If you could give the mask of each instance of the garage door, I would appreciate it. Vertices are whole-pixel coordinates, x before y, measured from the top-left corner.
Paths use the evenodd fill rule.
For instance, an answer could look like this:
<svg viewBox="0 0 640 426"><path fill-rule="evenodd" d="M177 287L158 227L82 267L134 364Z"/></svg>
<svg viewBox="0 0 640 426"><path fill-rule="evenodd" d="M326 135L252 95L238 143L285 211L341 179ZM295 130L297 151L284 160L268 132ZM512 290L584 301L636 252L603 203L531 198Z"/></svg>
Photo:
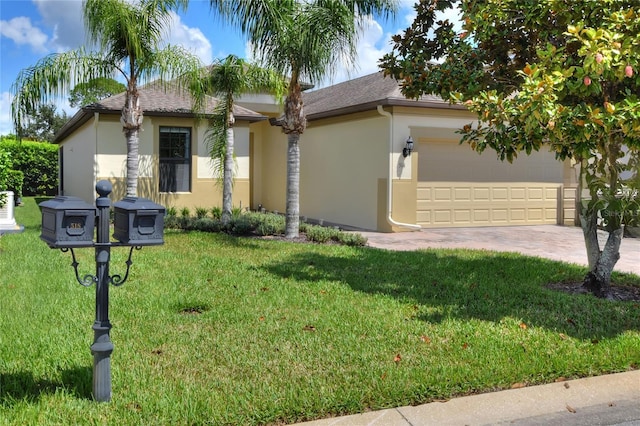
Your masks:
<svg viewBox="0 0 640 426"><path fill-rule="evenodd" d="M553 183L522 183L428 182L419 182L417 188L417 223L424 227L502 226L513 225L558 224L558 201L562 185Z"/></svg>

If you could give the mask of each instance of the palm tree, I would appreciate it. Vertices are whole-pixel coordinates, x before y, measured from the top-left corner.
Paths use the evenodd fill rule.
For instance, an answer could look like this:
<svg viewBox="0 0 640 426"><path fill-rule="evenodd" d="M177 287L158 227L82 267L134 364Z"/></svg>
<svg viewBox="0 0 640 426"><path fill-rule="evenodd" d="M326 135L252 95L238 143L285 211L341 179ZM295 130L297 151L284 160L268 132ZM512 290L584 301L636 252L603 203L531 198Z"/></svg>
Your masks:
<svg viewBox="0 0 640 426"><path fill-rule="evenodd" d="M13 94L12 113L15 128L19 129L25 117L39 105L51 98L63 98L75 86L101 77L112 78L119 74L126 80L126 96L121 118L127 146L126 183L126 196L137 196L139 132L143 121L143 111L139 104L138 83L156 78L167 81L186 73L195 72L200 68L200 61L193 55L181 48L174 46L158 49L159 43L170 21L170 11L187 7L188 0L141 0L135 3L124 0L85 0L83 4L84 20L89 42L99 46L99 52L88 52L82 48L45 57L34 66L21 71L12 87Z"/></svg>
<svg viewBox="0 0 640 426"><path fill-rule="evenodd" d="M190 87L194 99L196 112L201 110L205 94L217 98L218 102L211 117L209 117L209 127L206 134L205 142L209 148L211 158L215 161L217 176L222 175L223 188L222 223L226 225L231 218L234 157L234 132L233 128L235 120L233 112L234 104L234 97L249 93L269 92L274 94L278 100L282 97L286 83L282 77L268 70L249 63L234 55L229 55L225 59L217 61L205 70L205 74L195 82L191 82ZM221 171L219 165L223 165Z"/></svg>
<svg viewBox="0 0 640 426"><path fill-rule="evenodd" d="M303 109L301 81L316 83L334 74L339 64L353 65L356 54L356 44L360 29L368 15L375 13L391 15L395 12L397 0L209 0L212 11L240 28L248 38L260 64L290 78L284 109L284 116L281 122L282 130L287 136L288 143L287 164L286 238L296 238L299 233L299 175L300 163L299 140L306 127L306 117Z"/></svg>

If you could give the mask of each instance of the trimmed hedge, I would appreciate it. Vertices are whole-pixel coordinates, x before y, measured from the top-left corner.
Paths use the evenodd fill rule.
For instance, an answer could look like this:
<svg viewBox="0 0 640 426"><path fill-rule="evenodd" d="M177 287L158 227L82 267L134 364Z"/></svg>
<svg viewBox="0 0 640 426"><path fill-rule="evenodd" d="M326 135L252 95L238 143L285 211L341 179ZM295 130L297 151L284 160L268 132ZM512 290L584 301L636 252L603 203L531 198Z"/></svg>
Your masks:
<svg viewBox="0 0 640 426"><path fill-rule="evenodd" d="M13 170L17 170L22 172L24 176L22 188L22 195L28 196L39 195L56 195L58 188L58 146L47 143L25 141L19 142L15 140L5 140L0 141L0 151L8 152L12 162Z"/></svg>

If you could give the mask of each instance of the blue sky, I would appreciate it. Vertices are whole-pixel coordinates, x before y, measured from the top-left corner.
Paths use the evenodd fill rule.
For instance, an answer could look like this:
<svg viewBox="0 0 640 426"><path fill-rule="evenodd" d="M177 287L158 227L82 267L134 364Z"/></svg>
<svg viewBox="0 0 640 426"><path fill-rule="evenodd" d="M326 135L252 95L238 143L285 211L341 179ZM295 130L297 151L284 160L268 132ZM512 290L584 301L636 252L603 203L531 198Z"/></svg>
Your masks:
<svg viewBox="0 0 640 426"><path fill-rule="evenodd" d="M13 133L11 118L11 87L20 70L33 65L40 59L49 54L77 48L84 44L85 40L80 0L0 0L0 134ZM232 53L247 58L249 54L244 40L235 29L225 26L211 15L208 0L191 0L188 10L172 17L173 23L166 39L168 43L181 45L198 55L204 63L211 63L214 58L222 58ZM412 22L415 15L413 8L414 0L400 0L400 9L395 19L383 21L372 17L369 24L360 39L357 69L349 71L344 69L338 71L333 83L377 71L377 60L390 49L390 38L392 34L400 32ZM59 110L64 110L70 115L76 112L64 101L57 102Z"/></svg>

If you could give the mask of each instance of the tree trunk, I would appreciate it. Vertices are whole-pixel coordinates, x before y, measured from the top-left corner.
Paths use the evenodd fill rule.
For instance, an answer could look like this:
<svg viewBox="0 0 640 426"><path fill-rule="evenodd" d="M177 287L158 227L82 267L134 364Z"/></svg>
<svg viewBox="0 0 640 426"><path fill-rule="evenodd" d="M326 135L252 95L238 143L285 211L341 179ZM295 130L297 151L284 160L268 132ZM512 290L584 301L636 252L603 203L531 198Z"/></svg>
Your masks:
<svg viewBox="0 0 640 426"><path fill-rule="evenodd" d="M126 197L137 197L137 187L139 172L139 128L134 128L132 129L125 129L125 133L127 149L126 166Z"/></svg>
<svg viewBox="0 0 640 426"><path fill-rule="evenodd" d="M286 219L285 238L295 238L299 236L299 186L300 164L299 141L300 135L297 133L290 133L288 136L287 174L287 189L286 212Z"/></svg>
<svg viewBox="0 0 640 426"><path fill-rule="evenodd" d="M127 147L126 180L126 196L131 197L137 197L137 186L139 174L139 133L143 120L143 112L139 105L139 100L137 88L134 81L130 81L126 96L125 103L121 115L121 122L125 135Z"/></svg>
<svg viewBox="0 0 640 426"><path fill-rule="evenodd" d="M232 198L233 176L233 172L234 162L233 158L234 150L234 134L233 127L231 126L227 129L226 140L226 144L223 177L223 195L222 218L223 225L226 225L230 222L232 213Z"/></svg>
<svg viewBox="0 0 640 426"><path fill-rule="evenodd" d="M589 271L584 279L583 286L596 296L602 298L610 298L611 295L610 288L611 275L615 265L620 257L619 251L622 240L622 228L609 231L609 235L603 250L601 252L597 235L597 211L589 214L581 215L581 226L583 231L589 265Z"/></svg>

